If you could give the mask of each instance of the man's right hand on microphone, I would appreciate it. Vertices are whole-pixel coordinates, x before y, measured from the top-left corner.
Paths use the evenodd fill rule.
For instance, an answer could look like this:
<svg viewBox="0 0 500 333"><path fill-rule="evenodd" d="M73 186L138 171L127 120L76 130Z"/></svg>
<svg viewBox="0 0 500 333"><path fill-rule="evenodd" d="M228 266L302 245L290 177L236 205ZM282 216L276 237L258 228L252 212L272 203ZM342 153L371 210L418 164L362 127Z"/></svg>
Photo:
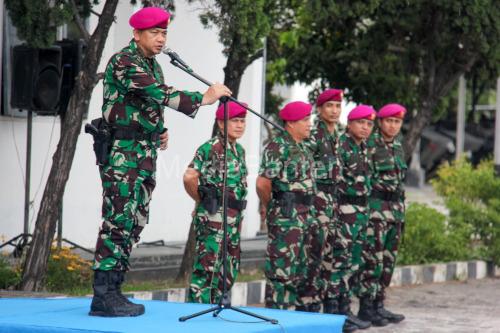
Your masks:
<svg viewBox="0 0 500 333"><path fill-rule="evenodd" d="M200 104L205 105L209 105L214 103L224 96L229 97L232 93L230 89L224 85L220 83L216 83L212 85L211 85L203 95L202 103Z"/></svg>

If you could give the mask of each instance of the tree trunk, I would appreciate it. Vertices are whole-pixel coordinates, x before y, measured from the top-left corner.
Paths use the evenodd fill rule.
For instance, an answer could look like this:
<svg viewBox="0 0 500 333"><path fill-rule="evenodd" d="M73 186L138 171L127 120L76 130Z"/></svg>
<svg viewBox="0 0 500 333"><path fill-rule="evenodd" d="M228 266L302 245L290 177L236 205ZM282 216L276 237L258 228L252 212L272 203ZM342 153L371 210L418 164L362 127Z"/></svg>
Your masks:
<svg viewBox="0 0 500 333"><path fill-rule="evenodd" d="M182 259L181 265L178 273L176 277L176 282L187 283L189 282L189 278L191 274L193 269L195 252L196 239L196 235L193 222L191 223L189 231L188 239L185 246L184 253Z"/></svg>
<svg viewBox="0 0 500 333"><path fill-rule="evenodd" d="M38 213L32 242L24 266L21 285L21 290L34 291L42 290L46 272L48 259L58 217L58 208L62 200L66 183L68 179L76 148L78 137L81 130L83 115L88 110L90 98L97 81L96 71L99 64L110 27L113 22L118 0L107 0L105 4L97 26L89 42L82 66L82 70L78 75L74 90L69 102L67 113L61 126L62 130L61 135L56 151L53 156L53 161Z"/></svg>
<svg viewBox="0 0 500 333"><path fill-rule="evenodd" d="M423 103L418 113L412 120L409 127L408 131L404 137L403 148L405 153L406 159L410 158L421 135L423 130L429 123L431 119L432 115L432 111L435 105L427 102Z"/></svg>

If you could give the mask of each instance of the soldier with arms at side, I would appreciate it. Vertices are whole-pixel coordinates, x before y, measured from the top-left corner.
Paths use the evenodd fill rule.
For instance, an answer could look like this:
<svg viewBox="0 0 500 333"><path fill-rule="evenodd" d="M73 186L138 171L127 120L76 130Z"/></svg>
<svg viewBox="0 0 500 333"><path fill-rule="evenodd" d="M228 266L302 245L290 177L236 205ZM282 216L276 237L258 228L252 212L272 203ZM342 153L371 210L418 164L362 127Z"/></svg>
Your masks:
<svg viewBox="0 0 500 333"><path fill-rule="evenodd" d="M334 265L332 277L332 283L337 300L338 309L333 312L348 316L344 326L344 332L351 332L357 329L364 329L370 327L372 323L361 320L352 313L350 306L352 296L358 285L359 275L362 262L361 254L366 235L366 231L368 220L368 200L371 188L370 179L370 167L366 142L371 133L374 123L376 112L371 106L359 105L349 112L347 130L339 139L338 153L340 172L337 190L337 207L338 219L334 247Z"/></svg>
<svg viewBox="0 0 500 333"><path fill-rule="evenodd" d="M308 273L305 283L300 291L301 296L305 301L306 305L304 310L312 312L318 312L323 302L323 312L330 313L335 309L335 295L330 283L333 265L333 247L336 223L335 212L335 194L339 172L337 153L337 147L338 139L343 128L338 122L341 112L342 90L336 89L328 89L317 97L316 108L318 115L314 123L310 138L304 142L310 148L314 159L314 178L316 183L317 191L314 201L316 216L315 223L309 224L309 230L307 230L305 243L308 263Z"/></svg>
<svg viewBox="0 0 500 333"><path fill-rule="evenodd" d="M196 202L193 221L196 234L196 253L187 302L212 303L218 303L223 292L222 256L223 236L223 214L222 197L224 170L224 141L223 137L224 125L224 105L220 104L216 114L217 123L219 130L217 134L198 148L194 157L184 175L184 185L187 192ZM240 235L243 218L243 213L246 206L247 184L247 171L244 148L236 141L244 134L246 122L246 109L234 102L228 102L228 109L227 190L228 205L227 214L227 242L228 243L226 285L229 292L238 274L240 259Z"/></svg>
<svg viewBox="0 0 500 333"><path fill-rule="evenodd" d="M390 312L384 308L385 290L390 284L396 261L397 252L404 223L405 209L404 181L407 168L400 133L406 111L404 107L398 104L388 104L381 108L377 115L378 125L371 135L367 143L373 166L373 172L371 176L372 189L369 201L370 213L367 234L367 239L363 253L364 261L364 267L360 281L360 290L359 294L361 301L365 306L359 314L360 318L371 321L374 312L393 323L397 323L404 320L404 316Z"/></svg>
<svg viewBox="0 0 500 333"><path fill-rule="evenodd" d="M313 217L312 202L315 189L312 176L312 156L302 141L309 137L311 128L310 117L312 105L301 102L290 102L279 113L280 118L285 122L286 131L277 136L266 147L263 153L257 183L257 193L262 205L261 209L265 211L268 230L268 239L265 268L266 279L265 306L269 308L288 309L300 308L303 304L298 297L298 288L306 273L306 261L303 244L305 230Z"/></svg>

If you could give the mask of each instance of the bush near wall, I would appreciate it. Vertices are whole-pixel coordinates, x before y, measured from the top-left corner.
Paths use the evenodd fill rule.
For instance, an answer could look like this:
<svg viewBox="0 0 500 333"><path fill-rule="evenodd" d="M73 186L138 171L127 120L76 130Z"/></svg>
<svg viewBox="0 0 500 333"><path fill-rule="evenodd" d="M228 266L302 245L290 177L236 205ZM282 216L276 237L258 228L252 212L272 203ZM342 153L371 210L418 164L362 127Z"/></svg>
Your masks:
<svg viewBox="0 0 500 333"><path fill-rule="evenodd" d="M73 293L76 291L83 289L88 289L91 285L91 278L92 272L90 268L91 264L90 262L83 259L78 255L74 253L68 248L57 249L57 247L53 247L48 262L48 271L46 277L45 286L47 291L56 292Z"/></svg>
<svg viewBox="0 0 500 333"><path fill-rule="evenodd" d="M11 266L7 261L1 254L0 256L0 289L13 289L20 281L20 272Z"/></svg>
<svg viewBox="0 0 500 333"><path fill-rule="evenodd" d="M446 222L447 217L438 211L423 204L410 204L406 212L406 217L404 233L397 261L398 265L408 265L461 260L466 260L471 258L469 234L469 229L467 225L451 225Z"/></svg>
<svg viewBox="0 0 500 333"><path fill-rule="evenodd" d="M494 261L498 266L500 262L500 178L495 175L493 160L482 161L475 169L466 159L462 158L450 164L445 164L438 170L437 177L432 183L437 193L442 196L449 211L449 224L451 228L466 226L469 231L468 237L472 242L472 249L484 259Z"/></svg>

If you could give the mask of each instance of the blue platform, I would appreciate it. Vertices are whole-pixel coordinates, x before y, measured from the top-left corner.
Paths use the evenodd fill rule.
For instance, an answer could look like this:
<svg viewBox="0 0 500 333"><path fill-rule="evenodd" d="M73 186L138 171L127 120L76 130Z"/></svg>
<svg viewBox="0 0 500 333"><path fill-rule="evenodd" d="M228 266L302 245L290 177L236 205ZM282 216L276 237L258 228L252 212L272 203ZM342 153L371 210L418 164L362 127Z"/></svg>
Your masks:
<svg viewBox="0 0 500 333"><path fill-rule="evenodd" d="M186 333L192 332L201 333L228 333L262 332L297 333L301 332L328 333L342 332L343 316L266 309L262 308L242 308L254 313L279 320L278 325L262 322L255 318L230 310L223 310L217 318L208 314L183 322L178 321L179 317L187 315L209 308L209 305L168 302L162 301L136 301L145 305L146 309L145 315L137 317L117 318L105 318L88 316L90 298L36 299L17 298L13 299L0 299L0 333L23 333L54 332L58 333L117 332L164 332L173 333L177 332Z"/></svg>

